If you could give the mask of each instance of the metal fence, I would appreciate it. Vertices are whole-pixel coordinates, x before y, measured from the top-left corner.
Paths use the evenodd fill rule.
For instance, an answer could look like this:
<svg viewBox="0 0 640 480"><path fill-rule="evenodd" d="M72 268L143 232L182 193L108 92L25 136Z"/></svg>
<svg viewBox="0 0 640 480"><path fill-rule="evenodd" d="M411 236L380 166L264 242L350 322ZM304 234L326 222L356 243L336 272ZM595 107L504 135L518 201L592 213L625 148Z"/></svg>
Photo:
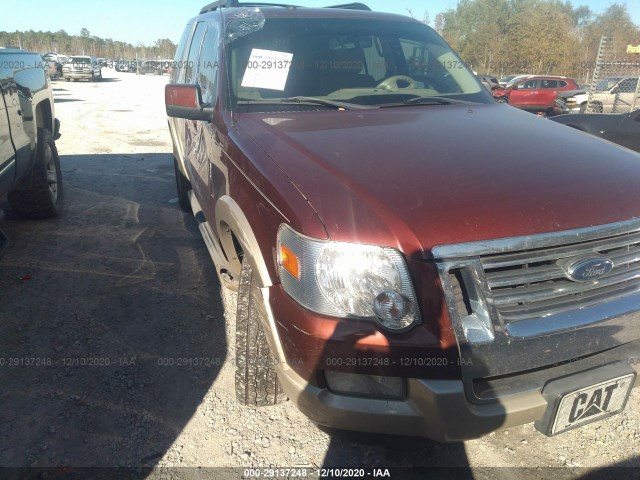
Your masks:
<svg viewBox="0 0 640 480"><path fill-rule="evenodd" d="M595 61L591 84L588 93L588 100L586 111L590 113L627 113L640 108L640 48L614 38L602 36L597 56Z"/></svg>

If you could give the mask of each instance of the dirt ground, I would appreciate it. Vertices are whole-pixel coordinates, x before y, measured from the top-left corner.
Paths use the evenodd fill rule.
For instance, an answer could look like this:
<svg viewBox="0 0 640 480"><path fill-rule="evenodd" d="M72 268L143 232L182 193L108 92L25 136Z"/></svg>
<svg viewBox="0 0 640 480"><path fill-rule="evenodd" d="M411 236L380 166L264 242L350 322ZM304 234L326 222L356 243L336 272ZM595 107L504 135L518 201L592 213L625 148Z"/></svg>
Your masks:
<svg viewBox="0 0 640 480"><path fill-rule="evenodd" d="M233 374L234 342L233 295L223 297L205 246L192 218L178 209L163 96L167 76L141 76L104 69L105 81L95 83L54 81L57 117L62 121L62 136L57 142L64 178L65 209L62 218L48 221L22 221L15 218L4 198L0 203L6 213L0 225L12 242L0 262L0 466L19 468L25 477L52 478L51 472L83 472L82 467L126 467L114 472L158 478L239 478L247 473L243 467L441 467L446 478L460 472L463 478L593 478L599 468L614 466L640 467L640 392L634 391L623 415L548 439L528 425L458 444L442 445L421 439L329 434L308 421L291 403L255 410L234 403ZM58 467L48 473L28 468ZM617 470L616 479L635 470ZM200 359L197 365L180 359Z"/></svg>

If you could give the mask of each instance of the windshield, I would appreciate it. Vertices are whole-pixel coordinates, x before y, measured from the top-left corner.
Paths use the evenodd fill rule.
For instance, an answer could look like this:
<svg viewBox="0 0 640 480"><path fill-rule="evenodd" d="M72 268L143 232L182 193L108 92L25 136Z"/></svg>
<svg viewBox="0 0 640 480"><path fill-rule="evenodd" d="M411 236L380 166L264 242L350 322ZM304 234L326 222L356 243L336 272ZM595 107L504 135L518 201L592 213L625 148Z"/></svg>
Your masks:
<svg viewBox="0 0 640 480"><path fill-rule="evenodd" d="M508 82L507 81L506 87L509 88L528 77L527 75L520 75L522 76L517 76L513 78Z"/></svg>
<svg viewBox="0 0 640 480"><path fill-rule="evenodd" d="M241 111L272 111L278 103L292 103L294 99L310 108L329 107L332 101L373 107L401 103L411 99L429 96L480 103L491 103L492 99L472 73L433 30L418 23L365 20L267 18L262 29L234 40L229 44L227 57L232 108ZM309 99L323 99L322 103L309 101Z"/></svg>
<svg viewBox="0 0 640 480"><path fill-rule="evenodd" d="M611 78L607 78L600 81L596 84L595 90L600 91L605 91L609 90L615 86L622 77L609 77Z"/></svg>
<svg viewBox="0 0 640 480"><path fill-rule="evenodd" d="M70 57L67 62L68 63L81 64L91 64L91 59L88 57Z"/></svg>

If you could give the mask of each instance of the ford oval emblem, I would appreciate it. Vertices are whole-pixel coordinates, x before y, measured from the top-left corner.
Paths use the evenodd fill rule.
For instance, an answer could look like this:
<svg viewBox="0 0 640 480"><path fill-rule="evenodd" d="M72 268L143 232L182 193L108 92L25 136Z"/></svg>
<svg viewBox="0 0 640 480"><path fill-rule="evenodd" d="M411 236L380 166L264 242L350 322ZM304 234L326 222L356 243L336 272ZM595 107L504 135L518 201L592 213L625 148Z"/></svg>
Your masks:
<svg viewBox="0 0 640 480"><path fill-rule="evenodd" d="M565 267L565 271L569 279L578 282L595 281L605 276L611 272L614 266L613 262L609 259L605 257L590 257L576 260L570 263Z"/></svg>

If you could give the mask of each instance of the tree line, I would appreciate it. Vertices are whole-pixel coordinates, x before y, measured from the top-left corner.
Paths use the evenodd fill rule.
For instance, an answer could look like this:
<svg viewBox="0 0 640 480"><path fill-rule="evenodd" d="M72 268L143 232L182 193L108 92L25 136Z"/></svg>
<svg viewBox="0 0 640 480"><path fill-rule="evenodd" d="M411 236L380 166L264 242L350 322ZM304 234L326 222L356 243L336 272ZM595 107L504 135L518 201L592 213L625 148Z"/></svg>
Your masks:
<svg viewBox="0 0 640 480"><path fill-rule="evenodd" d="M433 26L477 73L500 76L519 73L567 75L586 83L593 72L601 36L605 35L613 38L612 49L607 61L640 63L640 54L627 54L627 45L640 45L640 26L634 24L625 5L614 3L598 15L587 6L574 6L570 0L460 0L456 7L435 15ZM133 44L93 35L84 27L78 35L70 35L64 30L53 32L31 31L0 32L0 46L12 46L42 53L82 54L115 59L152 58L174 58L176 46L170 39L158 39L153 45ZM427 11L423 20L427 24L432 24Z"/></svg>
<svg viewBox="0 0 640 480"><path fill-rule="evenodd" d="M438 31L473 69L479 73L500 76L519 73L564 75L573 77L582 82L587 82L593 71L601 36L612 36L611 52L607 61L640 63L640 54L627 54L627 45L640 45L640 26L634 24L625 5L613 3L598 15L585 5L575 6L567 0L460 0L456 7L436 15L432 26ZM425 14L425 22L430 24L429 16Z"/></svg>
<svg viewBox="0 0 640 480"><path fill-rule="evenodd" d="M174 59L176 46L169 38L159 39L151 45L145 45L141 43L134 45L130 43L114 40L110 38L105 39L93 35L84 27L78 35L72 35L63 30L55 32L30 31L16 31L12 32L0 31L0 46L19 48L40 53L57 53L69 55L91 55L102 58L117 59L152 58Z"/></svg>

